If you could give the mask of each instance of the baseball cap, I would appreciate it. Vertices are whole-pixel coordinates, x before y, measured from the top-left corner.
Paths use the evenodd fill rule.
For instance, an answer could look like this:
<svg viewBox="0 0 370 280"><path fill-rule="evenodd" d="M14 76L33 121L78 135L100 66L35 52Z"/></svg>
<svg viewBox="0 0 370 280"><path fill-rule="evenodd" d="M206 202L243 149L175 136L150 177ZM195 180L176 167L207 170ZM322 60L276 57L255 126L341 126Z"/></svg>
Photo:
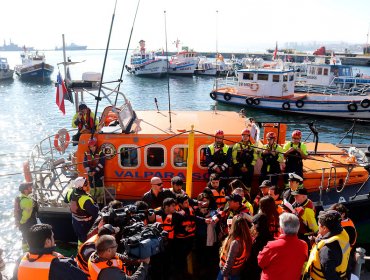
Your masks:
<svg viewBox="0 0 370 280"><path fill-rule="evenodd" d="M295 195L308 195L308 193L306 189L304 188L298 188L298 189L294 191L293 190L291 194L294 196Z"/></svg>
<svg viewBox="0 0 370 280"><path fill-rule="evenodd" d="M260 186L259 185L260 188L267 187L271 187L272 185L271 181L269 180L264 180Z"/></svg>
<svg viewBox="0 0 370 280"><path fill-rule="evenodd" d="M294 181L303 182L303 178L300 176L294 173L289 173L289 179L290 181Z"/></svg>
<svg viewBox="0 0 370 280"><path fill-rule="evenodd" d="M239 194L233 193L235 194L232 194L229 196L224 197L227 198L225 199L229 201L231 200L237 202L242 203L243 199L242 196L239 195Z"/></svg>
<svg viewBox="0 0 370 280"><path fill-rule="evenodd" d="M119 233L120 229L119 227L114 227L110 224L104 224L103 227L100 228L98 232L99 237L100 236L102 235L109 234L107 235L115 234Z"/></svg>

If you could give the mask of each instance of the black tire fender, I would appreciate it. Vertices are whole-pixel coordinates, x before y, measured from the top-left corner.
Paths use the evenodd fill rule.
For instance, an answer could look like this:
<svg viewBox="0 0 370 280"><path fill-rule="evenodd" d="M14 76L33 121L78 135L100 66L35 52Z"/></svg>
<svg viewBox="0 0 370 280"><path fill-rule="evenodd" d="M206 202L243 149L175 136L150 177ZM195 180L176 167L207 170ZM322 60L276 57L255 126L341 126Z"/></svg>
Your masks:
<svg viewBox="0 0 370 280"><path fill-rule="evenodd" d="M250 98L246 98L246 103L249 105L253 105L254 102L252 101L254 101L253 98L249 97Z"/></svg>
<svg viewBox="0 0 370 280"><path fill-rule="evenodd" d="M295 103L295 104L297 108L302 108L304 105L304 101L302 100L297 100Z"/></svg>
<svg viewBox="0 0 370 280"><path fill-rule="evenodd" d="M227 101L229 101L231 98L231 94L229 93L225 93L224 95L224 99Z"/></svg>
<svg viewBox="0 0 370 280"><path fill-rule="evenodd" d="M210 95L211 99L216 100L216 99L217 96L215 92L211 92Z"/></svg>
<svg viewBox="0 0 370 280"><path fill-rule="evenodd" d="M360 104L362 106L360 107L367 108L370 106L370 100L368 99L363 99Z"/></svg>
<svg viewBox="0 0 370 280"><path fill-rule="evenodd" d="M289 110L290 108L290 103L288 102L284 102L282 105L282 109L285 110Z"/></svg>
<svg viewBox="0 0 370 280"><path fill-rule="evenodd" d="M255 105L259 105L260 103L260 99L258 98L254 98L253 101L254 106Z"/></svg>
<svg viewBox="0 0 370 280"><path fill-rule="evenodd" d="M350 103L349 103L347 107L348 109L348 111L352 112L356 112L358 108L357 104L352 102Z"/></svg>

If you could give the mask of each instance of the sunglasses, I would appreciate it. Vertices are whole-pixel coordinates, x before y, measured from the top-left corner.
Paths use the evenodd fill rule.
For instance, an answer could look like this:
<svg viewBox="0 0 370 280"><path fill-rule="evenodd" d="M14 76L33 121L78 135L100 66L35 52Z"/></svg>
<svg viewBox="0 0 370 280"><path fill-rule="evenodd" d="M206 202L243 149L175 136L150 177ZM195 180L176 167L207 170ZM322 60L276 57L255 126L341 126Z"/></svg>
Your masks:
<svg viewBox="0 0 370 280"><path fill-rule="evenodd" d="M162 186L164 184L162 183L158 183L156 184L152 184L155 185Z"/></svg>

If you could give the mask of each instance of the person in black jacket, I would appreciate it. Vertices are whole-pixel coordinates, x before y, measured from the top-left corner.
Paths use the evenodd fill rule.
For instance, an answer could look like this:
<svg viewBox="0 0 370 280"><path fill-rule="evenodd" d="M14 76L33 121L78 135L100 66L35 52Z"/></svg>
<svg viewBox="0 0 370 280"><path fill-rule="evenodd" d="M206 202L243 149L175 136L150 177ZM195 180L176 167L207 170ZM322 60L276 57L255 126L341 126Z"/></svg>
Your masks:
<svg viewBox="0 0 370 280"><path fill-rule="evenodd" d="M175 195L168 189L164 189L162 180L158 177L152 177L150 182L151 186L151 189L143 195L142 200L148 204L149 208L154 209L162 207L163 202L165 198L175 198Z"/></svg>

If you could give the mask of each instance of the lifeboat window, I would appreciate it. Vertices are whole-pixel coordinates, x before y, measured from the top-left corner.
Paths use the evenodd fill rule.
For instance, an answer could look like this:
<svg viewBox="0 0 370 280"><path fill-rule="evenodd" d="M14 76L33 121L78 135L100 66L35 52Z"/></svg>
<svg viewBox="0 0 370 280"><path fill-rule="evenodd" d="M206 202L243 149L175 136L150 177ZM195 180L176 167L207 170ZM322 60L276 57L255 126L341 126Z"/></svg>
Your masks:
<svg viewBox="0 0 370 280"><path fill-rule="evenodd" d="M254 74L252 73L243 73L243 80L253 80L254 76Z"/></svg>
<svg viewBox="0 0 370 280"><path fill-rule="evenodd" d="M188 148L186 147L181 147L177 146L173 148L172 155L172 164L176 167L186 167L187 165Z"/></svg>
<svg viewBox="0 0 370 280"><path fill-rule="evenodd" d="M317 71L317 75L322 75L323 71L323 68L321 67L319 67Z"/></svg>
<svg viewBox="0 0 370 280"><path fill-rule="evenodd" d="M137 167L138 165L138 150L136 146L124 146L119 149L120 161L122 167Z"/></svg>
<svg viewBox="0 0 370 280"><path fill-rule="evenodd" d="M268 81L268 79L269 75L267 74L257 74L257 80L261 80Z"/></svg>
<svg viewBox="0 0 370 280"><path fill-rule="evenodd" d="M289 81L294 81L294 75L292 74L290 75L289 76Z"/></svg>
<svg viewBox="0 0 370 280"><path fill-rule="evenodd" d="M283 74L283 82L287 82L288 80L288 75L287 74Z"/></svg>
<svg viewBox="0 0 370 280"><path fill-rule="evenodd" d="M199 163L201 167L207 167L206 158L206 153L207 147L205 146L206 147L201 147L199 151L199 158L200 162Z"/></svg>
<svg viewBox="0 0 370 280"><path fill-rule="evenodd" d="M163 167L164 165L164 154L165 152L163 147L148 147L146 150L146 164L150 167Z"/></svg>
<svg viewBox="0 0 370 280"><path fill-rule="evenodd" d="M280 75L273 75L273 82L279 82L280 80Z"/></svg>
<svg viewBox="0 0 370 280"><path fill-rule="evenodd" d="M323 70L323 75L327 76L329 71L327 70L329 69L325 68Z"/></svg>

